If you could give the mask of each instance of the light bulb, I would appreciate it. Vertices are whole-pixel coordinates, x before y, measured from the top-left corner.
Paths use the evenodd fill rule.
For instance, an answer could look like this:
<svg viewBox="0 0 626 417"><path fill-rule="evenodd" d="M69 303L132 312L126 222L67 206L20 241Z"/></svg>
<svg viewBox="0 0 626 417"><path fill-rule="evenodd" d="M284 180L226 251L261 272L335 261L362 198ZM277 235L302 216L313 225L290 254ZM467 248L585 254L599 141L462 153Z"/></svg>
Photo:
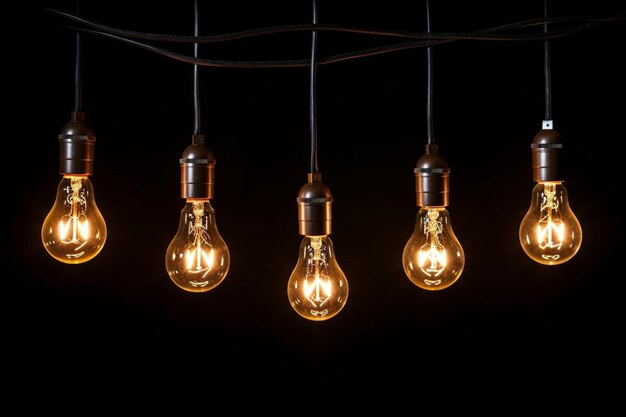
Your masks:
<svg viewBox="0 0 626 417"><path fill-rule="evenodd" d="M427 144L425 154L420 157L414 171L416 178L416 202L419 209L413 234L406 243L402 257L403 268L407 276L414 285L426 290L441 290L447 288L456 282L462 273L465 262L464 252L452 229L449 214L446 208L449 202L449 177L450 171L447 161L440 155L436 144Z"/></svg>
<svg viewBox="0 0 626 417"><path fill-rule="evenodd" d="M448 287L457 281L463 270L465 262L464 252L451 227L449 212L444 207L423 207L418 211L415 229L405 246L403 253L403 265L406 275L416 286L428 290L440 290Z"/></svg>
<svg viewBox="0 0 626 417"><path fill-rule="evenodd" d="M556 265L566 262L576 254L582 244L582 228L570 207L567 192L561 181L553 182L538 182L533 189L530 208L520 224L519 237L522 248L529 257L539 263L547 265Z"/></svg>
<svg viewBox="0 0 626 417"><path fill-rule="evenodd" d="M299 258L288 282L288 298L293 309L302 317L309 320L320 321L329 319L339 313L346 303L349 291L347 279L336 260L332 240L327 236L305 236L301 242Z"/></svg>
<svg viewBox="0 0 626 417"><path fill-rule="evenodd" d="M347 301L349 289L346 277L336 261L333 244L329 236L332 231L332 196L330 190L322 181L321 172L308 173L307 183L301 187L297 198L298 208L298 224L299 234L304 237L301 243L299 257L288 282L288 300L295 311L303 318L314 321L322 321L332 318L342 310Z"/></svg>
<svg viewBox="0 0 626 417"><path fill-rule="evenodd" d="M170 243L166 252L166 269L173 282L182 289L191 292L205 292L214 288L222 282L226 276L230 266L230 256L228 248L218 231L215 218L215 213L208 199L204 200L188 199L181 213L179 227L177 233Z"/></svg>
<svg viewBox="0 0 626 417"><path fill-rule="evenodd" d="M536 134L531 145L532 157L533 180L537 183L533 189L530 207L520 225L519 232L520 244L527 255L536 262L546 265L556 265L566 262L576 254L582 244L582 230L579 222L569 206L568 196L559 169L559 154L563 146L560 134L552 128L552 120L544 120L541 131Z"/></svg>
<svg viewBox="0 0 626 417"><path fill-rule="evenodd" d="M107 235L106 224L95 202L93 186L87 175L64 175L57 189L56 201L43 223L41 234L44 247L51 256L62 262L70 264L77 264L87 262L96 256L104 246Z"/></svg>
<svg viewBox="0 0 626 417"><path fill-rule="evenodd" d="M169 244L165 257L166 269L172 281L183 290L196 293L206 292L214 288L222 282L228 272L230 264L230 256L228 248L218 231L214 211L210 203L214 193L214 174L215 160L212 152L204 143L204 135L194 134L192 138L192 144L186 148L180 160L181 174L181 197L186 199L186 203L181 212L179 227L177 233Z"/></svg>
<svg viewBox="0 0 626 417"><path fill-rule="evenodd" d="M64 125L59 136L59 152L60 172L63 176L58 188L55 203L43 223L41 234L44 247L51 256L62 262L70 264L80 264L93 259L103 248L107 235L106 224L96 204L93 187L89 177L93 172L95 138L92 127L87 121L84 112L74 111L69 122Z"/></svg>

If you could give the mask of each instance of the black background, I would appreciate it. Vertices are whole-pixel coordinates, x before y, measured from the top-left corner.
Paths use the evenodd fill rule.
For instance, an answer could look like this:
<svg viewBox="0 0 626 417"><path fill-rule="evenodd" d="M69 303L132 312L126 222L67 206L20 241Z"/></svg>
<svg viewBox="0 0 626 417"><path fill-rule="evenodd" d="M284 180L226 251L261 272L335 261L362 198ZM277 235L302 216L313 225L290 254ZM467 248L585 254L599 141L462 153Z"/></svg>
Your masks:
<svg viewBox="0 0 626 417"><path fill-rule="evenodd" d="M126 382L174 369L213 383L233 379L239 384L273 381L296 387L362 384L376 387L406 379L422 393L452 389L463 374L468 381L489 372L493 384L529 376L534 384L598 387L600 374L622 366L622 218L620 176L626 89L625 28L623 20L552 41L553 119L565 142L563 169L572 207L583 228L583 246L572 260L560 266L542 266L527 258L517 241L518 226L529 205L532 183L529 146L544 117L542 42L461 41L434 47L434 95L435 135L451 167L451 222L467 256L460 280L447 290L429 293L414 286L402 272L401 251L412 232L416 215L413 168L426 142L426 49L416 49L321 66L318 73L319 165L333 196L333 240L338 260L350 283L350 298L341 313L327 322L308 322L296 314L287 301L286 284L298 255L296 195L309 169L309 69L201 69L202 128L217 159L215 209L219 229L231 252L231 268L224 282L206 294L188 294L172 284L165 270L164 253L176 230L184 201L179 196L179 159L193 132L192 66L97 36L84 36L84 107L97 135L94 184L97 203L107 222L108 238L103 251L90 262L70 267L48 256L40 241L40 226L53 203L59 179L57 135L73 109L74 37L65 20L43 10L46 6L74 13L74 2L49 1L18 10L19 19L31 22L10 39L4 121L11 135L4 138L7 166L2 208L4 249L3 329L8 360L33 365L33 379L71 374L77 386L110 371ZM101 23L145 32L193 34L193 2L114 1L83 2L81 15ZM201 2L201 33L208 35L276 25L311 22L310 2ZM542 1L505 2L434 0L433 31L466 32L542 16ZM372 1L319 2L320 22L402 30L425 31L424 2ZM289 33L201 47L201 57L233 60L307 59L310 52L310 34ZM324 32L319 35L319 57L391 42L381 38ZM592 15L618 12L624 5L606 0L577 5L557 1L550 7L553 16ZM164 45L191 55L191 45ZM435 378L452 378L437 387L428 386Z"/></svg>

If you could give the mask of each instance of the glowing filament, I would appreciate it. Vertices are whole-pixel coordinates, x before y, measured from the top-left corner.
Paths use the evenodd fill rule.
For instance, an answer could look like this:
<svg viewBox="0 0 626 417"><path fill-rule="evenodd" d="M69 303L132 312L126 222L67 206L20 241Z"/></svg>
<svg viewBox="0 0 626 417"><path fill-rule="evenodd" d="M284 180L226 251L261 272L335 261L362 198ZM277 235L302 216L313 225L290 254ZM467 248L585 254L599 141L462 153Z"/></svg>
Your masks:
<svg viewBox="0 0 626 417"><path fill-rule="evenodd" d="M561 220L552 218L554 215L558 215L559 205L558 199L555 198L556 190L555 184L551 183L546 183L544 187L544 198L541 204L541 214L540 219L536 227L536 232L537 242L540 249L560 249L563 243L565 236L565 225Z"/></svg>
<svg viewBox="0 0 626 417"><path fill-rule="evenodd" d="M305 297L313 306L318 307L322 307L329 299L332 295L332 285L330 279L323 280L317 272L313 281L311 285L306 278L304 282L303 289Z"/></svg>
<svg viewBox="0 0 626 417"><path fill-rule="evenodd" d="M209 242L209 237L207 232L208 224L208 219L204 214L203 202L193 202L193 208L194 222L189 224L188 235L191 243L185 253L185 261L186 269L192 273L203 273L203 278L210 272L214 265L215 261L215 253Z"/></svg>
<svg viewBox="0 0 626 417"><path fill-rule="evenodd" d="M332 286L330 278L321 278L320 268L321 269L326 267L326 262L322 254L322 242L321 237L311 237L311 248L313 249L313 253L309 261L309 270L312 269L312 274L307 272L307 278L305 278L303 285L303 290L305 298L316 308L322 307L330 298L332 295ZM309 278L310 274L314 276L313 282L309 283Z"/></svg>
<svg viewBox="0 0 626 417"><path fill-rule="evenodd" d="M69 214L65 215L59 223L58 228L59 240L65 244L72 244L79 245L73 250L77 250L87 243L90 236L89 222L85 219L86 203L86 199L83 194L82 179L79 177L71 177L71 182L70 189L66 189L68 193L66 200L65 205L69 207Z"/></svg>
<svg viewBox="0 0 626 417"><path fill-rule="evenodd" d="M440 220L438 220L439 214L437 210L429 210L426 218L424 218L424 232L428 242L421 247L418 253L418 265L424 273L432 277L437 277L444 271L447 263L447 257L445 249L441 241L443 226Z"/></svg>

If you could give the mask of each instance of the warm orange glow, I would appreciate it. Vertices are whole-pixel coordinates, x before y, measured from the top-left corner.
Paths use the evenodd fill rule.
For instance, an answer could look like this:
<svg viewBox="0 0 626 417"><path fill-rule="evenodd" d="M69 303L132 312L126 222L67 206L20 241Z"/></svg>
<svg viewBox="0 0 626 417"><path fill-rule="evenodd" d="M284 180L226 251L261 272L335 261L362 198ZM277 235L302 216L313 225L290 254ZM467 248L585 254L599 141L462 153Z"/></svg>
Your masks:
<svg viewBox="0 0 626 417"><path fill-rule="evenodd" d="M551 221L546 222L544 228L541 221L537 226L537 243L541 249L552 248L559 248L562 244L565 234L565 226L563 223L559 223Z"/></svg>
<svg viewBox="0 0 626 417"><path fill-rule="evenodd" d="M95 203L92 187L88 176L78 176L68 175L63 177L58 189L56 202L46 219L42 228L42 240L47 251L57 260L67 263L80 263L88 261L97 255L102 248L106 238L106 225Z"/></svg>
<svg viewBox="0 0 626 417"><path fill-rule="evenodd" d="M332 243L328 236L305 236L301 244L298 261L290 277L288 284L288 298L295 311L305 319L316 321L326 320L338 314L346 303L348 295L348 281L336 261Z"/></svg>
<svg viewBox="0 0 626 417"><path fill-rule="evenodd" d="M421 247L418 253L418 265L424 273L432 277L437 277L444 271L447 263L446 251L441 242L441 237L443 229L442 222L438 220L439 214L435 209L428 212L428 217L426 222L425 231L426 236L429 242Z"/></svg>
<svg viewBox="0 0 626 417"><path fill-rule="evenodd" d="M305 279L303 286L303 292L305 297L311 304L313 306L317 308L321 307L329 300L332 295L332 284L330 278L322 279L318 273L316 273L312 284L309 284L308 279Z"/></svg>
<svg viewBox="0 0 626 417"><path fill-rule="evenodd" d="M209 272L213 266L215 257L213 249L205 250L200 245L191 249L186 250L185 255L185 259L186 269L190 272Z"/></svg>
<svg viewBox="0 0 626 417"><path fill-rule="evenodd" d="M447 261L446 250L431 244L420 249L418 256L418 264L422 271L429 275L436 277L444 271Z"/></svg>
<svg viewBox="0 0 626 417"><path fill-rule="evenodd" d="M181 213L181 220L177 234L171 241L166 254L166 268L170 277L174 283L184 290L192 292L205 292L217 286L225 277L229 269L230 257L228 249L218 231L215 223L214 212L208 200L188 200Z"/></svg>
<svg viewBox="0 0 626 417"><path fill-rule="evenodd" d="M194 223L189 229L189 233L192 243L185 252L185 263L187 271L194 273L204 272L203 277L207 275L213 266L215 257L213 249L209 244L207 232L206 218L202 202L193 202Z"/></svg>
<svg viewBox="0 0 626 417"><path fill-rule="evenodd" d="M421 207L418 213L414 231L404 248L402 260L404 269L407 276L416 286L428 290L442 290L456 282L463 270L465 261L463 250L451 227L448 210L443 207Z"/></svg>
<svg viewBox="0 0 626 417"><path fill-rule="evenodd" d="M547 265L556 265L565 262L574 256L580 247L582 240L582 230L579 222L570 208L566 190L561 182L539 182L534 188L530 207L520 226L519 237L522 247L529 257L539 263Z"/></svg>

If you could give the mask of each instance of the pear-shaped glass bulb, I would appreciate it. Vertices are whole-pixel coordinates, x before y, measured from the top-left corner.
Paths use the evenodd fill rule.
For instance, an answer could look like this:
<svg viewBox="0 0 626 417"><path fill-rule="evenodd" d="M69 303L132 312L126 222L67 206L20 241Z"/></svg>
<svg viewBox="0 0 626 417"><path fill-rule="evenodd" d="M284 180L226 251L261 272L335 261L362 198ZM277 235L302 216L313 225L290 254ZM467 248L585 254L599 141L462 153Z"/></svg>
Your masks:
<svg viewBox="0 0 626 417"><path fill-rule="evenodd" d="M288 282L288 298L294 310L303 318L314 321L322 321L332 318L342 310L346 303L349 291L347 279L336 260L332 240L326 235L324 236L305 236L301 242L299 258Z"/></svg>
<svg viewBox="0 0 626 417"><path fill-rule="evenodd" d="M187 199L186 203L181 212L179 227L177 233L170 243L166 252L166 269L173 282L184 290L191 292L205 292L214 288L222 282L226 276L230 266L230 257L228 248L218 231L214 211L208 199Z"/></svg>
<svg viewBox="0 0 626 417"><path fill-rule="evenodd" d="M93 186L87 175L64 175L57 189L56 201L43 224L41 234L44 247L52 257L62 262L70 264L80 264L88 261L95 257L102 249L105 243L107 235L106 224L95 202Z"/></svg>
<svg viewBox="0 0 626 417"><path fill-rule="evenodd" d="M449 212L444 207L423 207L418 211L415 230L405 246L403 253L403 267L408 278L418 287L428 290L440 290L448 287L457 281L463 270L465 262L464 252L451 227Z"/></svg>
<svg viewBox="0 0 626 417"><path fill-rule="evenodd" d="M522 248L529 257L539 263L547 265L555 265L563 263L572 258L578 251L582 242L582 228L570 207L567 192L561 181L557 182L538 182L533 189L530 208L520 224L519 237Z"/></svg>

